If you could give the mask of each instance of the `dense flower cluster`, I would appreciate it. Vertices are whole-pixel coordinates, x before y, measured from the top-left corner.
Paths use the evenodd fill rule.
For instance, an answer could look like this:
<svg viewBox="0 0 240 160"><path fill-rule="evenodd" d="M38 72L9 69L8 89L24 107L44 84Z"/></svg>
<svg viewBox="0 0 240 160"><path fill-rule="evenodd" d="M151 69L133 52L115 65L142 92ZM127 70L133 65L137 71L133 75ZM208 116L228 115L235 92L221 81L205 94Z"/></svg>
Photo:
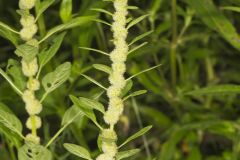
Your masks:
<svg viewBox="0 0 240 160"><path fill-rule="evenodd" d="M126 84L125 80L124 75L126 68L125 62L127 58L127 54L129 49L126 40L128 32L126 27L127 21L126 17L128 13L127 9L127 5L128 0L114 0L115 13L113 15L113 19L114 21L112 25L115 49L111 52L110 57L112 64L112 73L109 77L110 84L111 84L107 91L107 95L109 99L108 109L104 116L105 122L110 125L110 129L104 129L101 134L102 138L102 149L103 153L98 156L96 160L114 160L117 153L118 152L116 142L117 140L117 136L113 129L114 129L114 126L118 121L123 112L124 106L123 101L121 97L121 93Z"/></svg>
<svg viewBox="0 0 240 160"><path fill-rule="evenodd" d="M23 58L21 62L22 66L22 71L25 76L28 77L27 88L24 92L22 96L22 98L25 103L25 108L29 115L29 117L27 120L26 125L31 131L32 129L32 133L26 136L26 140L29 141L36 143L40 143L40 139L37 135L35 130L41 127L41 121L40 117L36 116L42 111L42 105L39 100L35 97L35 91L39 90L40 86L40 84L38 80L34 78L38 71L38 63L37 56L30 61L27 61ZM36 0L19 0L19 8L23 11L21 17L20 22L23 28L21 29L20 34L22 40L26 41L26 44L38 48L38 42L35 38L34 40L34 35L36 34L38 29L36 24L35 23L35 19L33 15L29 13L29 10L33 8L35 6Z"/></svg>

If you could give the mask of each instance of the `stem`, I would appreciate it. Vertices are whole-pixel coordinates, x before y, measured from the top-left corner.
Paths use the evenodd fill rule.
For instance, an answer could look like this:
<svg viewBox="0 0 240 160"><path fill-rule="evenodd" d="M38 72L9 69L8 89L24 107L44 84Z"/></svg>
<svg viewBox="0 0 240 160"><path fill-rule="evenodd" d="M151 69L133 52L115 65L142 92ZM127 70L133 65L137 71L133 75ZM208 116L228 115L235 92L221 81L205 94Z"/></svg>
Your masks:
<svg viewBox="0 0 240 160"><path fill-rule="evenodd" d="M137 118L138 124L142 130L143 126L143 125L139 111L139 108L135 99L133 98L132 97L132 102L133 108ZM152 157L150 152L149 145L149 144L145 135L142 135L142 137L144 144L144 148L145 148L148 159L148 160L153 159L150 157Z"/></svg>
<svg viewBox="0 0 240 160"><path fill-rule="evenodd" d="M177 29L178 31L177 26L177 4L176 0L172 0L172 5L171 3L172 7L172 41L170 49L170 58L171 72L171 76L172 86L175 88L177 80L176 75L177 74L176 69L176 59L177 55L176 57L177 51L176 53L177 43Z"/></svg>
<svg viewBox="0 0 240 160"><path fill-rule="evenodd" d="M37 136L37 133L35 120L32 115L31 117L30 115L32 125L32 129L31 132L32 130L32 135Z"/></svg>

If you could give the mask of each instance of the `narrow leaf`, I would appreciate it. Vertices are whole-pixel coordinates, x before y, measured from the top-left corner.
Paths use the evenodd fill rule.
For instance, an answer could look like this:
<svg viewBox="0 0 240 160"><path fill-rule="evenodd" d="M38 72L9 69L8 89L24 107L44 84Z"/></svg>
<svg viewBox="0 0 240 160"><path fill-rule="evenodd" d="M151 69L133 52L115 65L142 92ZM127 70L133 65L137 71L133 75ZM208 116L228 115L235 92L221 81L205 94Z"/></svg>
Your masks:
<svg viewBox="0 0 240 160"><path fill-rule="evenodd" d="M112 69L108 66L101 64L93 64L93 67L96 69L104 72L110 74L112 73Z"/></svg>
<svg viewBox="0 0 240 160"><path fill-rule="evenodd" d="M83 49L97 52L108 56L110 55L106 52L92 48L84 47L80 47L78 48Z"/></svg>
<svg viewBox="0 0 240 160"><path fill-rule="evenodd" d="M153 31L149 31L149 32L144 33L138 36L132 40L129 44L129 46L140 40L149 35L152 33L153 33Z"/></svg>
<svg viewBox="0 0 240 160"><path fill-rule="evenodd" d="M43 12L53 4L55 0L45 0L41 2L39 6L39 8L37 8L37 13L35 21L37 21L40 16L41 16Z"/></svg>
<svg viewBox="0 0 240 160"><path fill-rule="evenodd" d="M100 87L104 89L105 90L107 90L107 88L102 85L98 82L92 78L84 74L80 74L90 81Z"/></svg>
<svg viewBox="0 0 240 160"><path fill-rule="evenodd" d="M104 9L98 8L92 8L91 10L97 11L100 12L105 13L111 16L112 16L114 15L110 12Z"/></svg>
<svg viewBox="0 0 240 160"><path fill-rule="evenodd" d="M41 43L47 39L54 34L61 31L73 28L79 26L83 25L92 21L93 17L94 16L80 16L82 17L77 17L64 24L59 25L49 30L45 36L38 42Z"/></svg>
<svg viewBox="0 0 240 160"><path fill-rule="evenodd" d="M87 149L86 149L83 147L73 144L68 143L64 143L63 146L71 153L81 158L89 160L92 160L91 156Z"/></svg>
<svg viewBox="0 0 240 160"><path fill-rule="evenodd" d="M154 69L162 65L160 63L159 65L149 68L145 70L141 71L140 72L133 75L126 80L127 81L139 75Z"/></svg>
<svg viewBox="0 0 240 160"><path fill-rule="evenodd" d="M143 43L135 47L128 52L128 54L130 54L141 48L147 44L149 43L147 42L143 42Z"/></svg>
<svg viewBox="0 0 240 160"><path fill-rule="evenodd" d="M227 84L223 85L219 85L206 87L202 88L192 91L185 93L187 95L219 95L226 94L224 95L233 94L240 94L240 85L236 85Z"/></svg>
<svg viewBox="0 0 240 160"><path fill-rule="evenodd" d="M133 97L141 95L147 93L147 90L138 90L140 91L136 91L125 97L124 97L123 101L124 101L130 98L131 97Z"/></svg>
<svg viewBox="0 0 240 160"><path fill-rule="evenodd" d="M131 149L133 150L122 151L117 153L116 158L116 160L119 160L127 158L136 154L140 152L140 149Z"/></svg>
<svg viewBox="0 0 240 160"><path fill-rule="evenodd" d="M138 23L150 15L148 14L146 15L144 15L137 18L132 21L127 25L127 29L131 29L130 28Z"/></svg>
<svg viewBox="0 0 240 160"><path fill-rule="evenodd" d="M141 136L147 132L152 128L152 126L148 126L144 128L139 131L133 135L128 138L127 139L126 141L121 144L118 148L120 148L129 142Z"/></svg>

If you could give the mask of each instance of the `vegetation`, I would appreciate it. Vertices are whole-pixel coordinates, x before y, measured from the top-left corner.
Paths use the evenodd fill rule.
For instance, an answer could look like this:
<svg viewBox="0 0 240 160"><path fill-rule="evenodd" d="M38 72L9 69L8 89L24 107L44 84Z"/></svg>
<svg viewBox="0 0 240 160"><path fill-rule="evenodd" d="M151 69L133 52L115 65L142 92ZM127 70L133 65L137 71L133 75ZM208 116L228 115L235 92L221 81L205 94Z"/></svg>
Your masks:
<svg viewBox="0 0 240 160"><path fill-rule="evenodd" d="M1 0L0 5L0 160L70 160L84 159L109 160L133 159L146 160L238 160L240 156L240 129L239 110L240 76L238 75L239 65L240 38L238 32L240 5L240 0L140 0Z"/></svg>

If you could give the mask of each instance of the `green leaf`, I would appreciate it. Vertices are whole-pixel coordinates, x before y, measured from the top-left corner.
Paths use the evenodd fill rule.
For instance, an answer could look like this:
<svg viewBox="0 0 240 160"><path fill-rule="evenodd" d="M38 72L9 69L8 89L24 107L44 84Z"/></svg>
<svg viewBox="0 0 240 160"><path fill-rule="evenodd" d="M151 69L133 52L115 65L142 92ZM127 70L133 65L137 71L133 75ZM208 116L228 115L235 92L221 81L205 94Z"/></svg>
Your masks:
<svg viewBox="0 0 240 160"><path fill-rule="evenodd" d="M37 13L35 21L39 20L38 19L46 9L50 7L55 1L56 0L43 0L40 4L38 8L37 9Z"/></svg>
<svg viewBox="0 0 240 160"><path fill-rule="evenodd" d="M127 79L125 80L127 81L139 75L152 70L157 68L158 67L162 65L160 64L152 67L139 72L140 73L137 73L133 75Z"/></svg>
<svg viewBox="0 0 240 160"><path fill-rule="evenodd" d="M240 92L240 85L235 85L227 84L225 85L219 85L206 87L202 88L192 91L185 93L185 95L221 95L226 94L224 95L235 94L239 94Z"/></svg>
<svg viewBox="0 0 240 160"><path fill-rule="evenodd" d="M128 139L124 141L126 142L124 142L118 147L120 148L129 142L143 135L147 132L152 128L152 126L148 126L144 128L139 131L128 138L126 138Z"/></svg>
<svg viewBox="0 0 240 160"><path fill-rule="evenodd" d="M75 121L77 122L77 121L79 122L83 115L81 110L77 107L75 106L73 106L67 110L64 114L62 120L61 125L64 125L69 124ZM77 117L73 119L73 117L75 117L76 115Z"/></svg>
<svg viewBox="0 0 240 160"><path fill-rule="evenodd" d="M18 150L18 159L21 160L52 160L53 158L51 152L49 150L42 146L37 144L31 143L27 142L29 143L27 143Z"/></svg>
<svg viewBox="0 0 240 160"><path fill-rule="evenodd" d="M119 160L127 158L136 154L140 152L140 149L131 149L133 150L122 151L117 153L116 158L116 160Z"/></svg>
<svg viewBox="0 0 240 160"><path fill-rule="evenodd" d="M20 120L12 113L10 113L7 111L0 109L0 124L4 126L13 132L17 134L22 138L25 137L22 134L22 125Z"/></svg>
<svg viewBox="0 0 240 160"><path fill-rule="evenodd" d="M121 96L122 97L124 97L131 89L133 85L133 84L132 80L131 80L127 81L127 82L125 86L122 91Z"/></svg>
<svg viewBox="0 0 240 160"><path fill-rule="evenodd" d="M45 36L38 42L41 43L47 39L54 34L61 31L73 28L79 26L83 25L87 23L91 22L94 17L92 16L80 16L82 17L77 17L64 24L59 25L49 30Z"/></svg>
<svg viewBox="0 0 240 160"><path fill-rule="evenodd" d="M92 48L84 47L78 47L81 49L93 51L103 54L108 56L110 55L106 52Z"/></svg>
<svg viewBox="0 0 240 160"><path fill-rule="evenodd" d="M203 21L208 27L216 31L220 34L221 34L223 38L224 38L233 46L237 49L240 50L240 39L238 34L236 31L236 30L229 20L224 16L224 14L217 9L212 0L187 0L187 4L188 2L195 10L197 14Z"/></svg>
<svg viewBox="0 0 240 160"><path fill-rule="evenodd" d="M6 39L10 41L16 46L18 42L19 38L18 34L20 33L14 30L16 29L13 29L7 25L1 22L0 23L0 36L1 36Z"/></svg>
<svg viewBox="0 0 240 160"><path fill-rule="evenodd" d="M69 21L70 19L71 21L72 15L72 0L62 0L60 7L60 14L61 20L65 23Z"/></svg>
<svg viewBox="0 0 240 160"><path fill-rule="evenodd" d="M45 50L39 54L39 69L38 76L40 73L42 68L52 59L59 49L63 41L64 37L66 34L66 32L63 33L57 36L53 39L53 45L51 45L51 47L47 50Z"/></svg>
<svg viewBox="0 0 240 160"><path fill-rule="evenodd" d="M132 53L141 48L147 44L149 43L147 42L143 42L143 43L135 47L128 52L128 55Z"/></svg>
<svg viewBox="0 0 240 160"><path fill-rule="evenodd" d="M131 97L133 97L141 95L147 93L147 90L138 90L140 91L136 91L125 97L124 97L123 101L124 101L130 98Z"/></svg>
<svg viewBox="0 0 240 160"><path fill-rule="evenodd" d="M12 78L13 82L21 91L25 89L26 84L26 80L27 81L25 76L23 75L21 65L18 61L11 59L9 59L8 62L6 73Z"/></svg>
<svg viewBox="0 0 240 160"><path fill-rule="evenodd" d="M111 67L101 64L93 64L93 67L96 69L104 72L110 74L112 73L112 71Z"/></svg>
<svg viewBox="0 0 240 160"><path fill-rule="evenodd" d="M57 67L54 71L49 73L42 79L42 83L44 88L47 93L49 93L56 89L57 88L62 84L69 78L71 71L71 64L70 62L66 62Z"/></svg>
<svg viewBox="0 0 240 160"><path fill-rule="evenodd" d="M14 90L14 92L15 90L17 94L22 95L23 94L21 90L14 84L9 76L0 68L0 74L4 77Z"/></svg>
<svg viewBox="0 0 240 160"><path fill-rule="evenodd" d="M131 29L130 28L138 23L150 15L148 14L146 15L144 15L137 18L132 21L127 25L127 29Z"/></svg>
<svg viewBox="0 0 240 160"><path fill-rule="evenodd" d="M153 33L153 31L149 31L149 32L144 33L134 38L129 44L129 46L140 40L149 35L152 33Z"/></svg>
<svg viewBox="0 0 240 160"><path fill-rule="evenodd" d="M92 108L89 108L83 105L82 104L78 98L74 96L70 95L70 98L71 100L74 104L75 105L81 110L83 114L94 122L96 126L100 128L101 130L102 128L98 123L96 119L96 117L94 113Z"/></svg>
<svg viewBox="0 0 240 160"><path fill-rule="evenodd" d="M87 108L90 108L95 109L101 112L101 113L105 113L105 110L103 105L96 100L92 100L87 98L81 97L79 97L79 103L82 107L83 106Z"/></svg>
<svg viewBox="0 0 240 160"><path fill-rule="evenodd" d="M172 160L176 149L176 146L182 138L186 133L186 131L184 130L177 130L173 132L168 141L163 144L161 151L159 160Z"/></svg>
<svg viewBox="0 0 240 160"><path fill-rule="evenodd" d="M81 74L81 75L93 83L105 90L106 90L108 89L101 84L92 78L84 74Z"/></svg>
<svg viewBox="0 0 240 160"><path fill-rule="evenodd" d="M23 61L30 62L35 58L39 51L38 48L28 44L24 44L17 46L17 49L15 50L15 54L18 56L23 58L25 60Z"/></svg>
<svg viewBox="0 0 240 160"><path fill-rule="evenodd" d="M104 9L98 8L92 8L91 10L97 11L100 12L105 13L111 16L112 16L114 15L110 12Z"/></svg>
<svg viewBox="0 0 240 160"><path fill-rule="evenodd" d="M232 6L225 6L220 8L223 10L228 10L238 12L240 12L240 7Z"/></svg>
<svg viewBox="0 0 240 160"><path fill-rule="evenodd" d="M63 146L71 153L81 158L89 160L92 160L91 156L88 150L83 147L73 144L68 143L64 143Z"/></svg>

